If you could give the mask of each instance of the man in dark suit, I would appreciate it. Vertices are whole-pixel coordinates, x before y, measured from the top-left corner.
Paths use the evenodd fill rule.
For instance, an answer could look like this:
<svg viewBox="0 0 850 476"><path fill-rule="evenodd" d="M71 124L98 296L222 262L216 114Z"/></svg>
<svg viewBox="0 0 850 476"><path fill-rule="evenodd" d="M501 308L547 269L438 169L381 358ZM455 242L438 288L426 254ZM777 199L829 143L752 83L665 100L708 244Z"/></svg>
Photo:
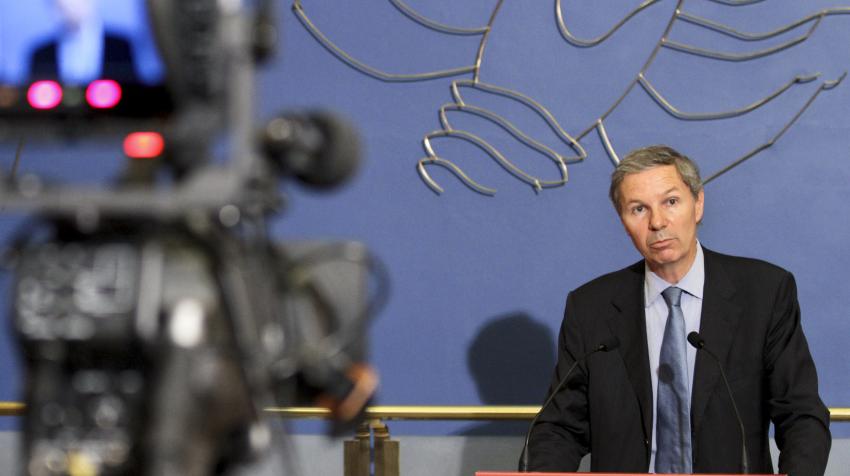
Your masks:
<svg viewBox="0 0 850 476"><path fill-rule="evenodd" d="M34 47L30 62L30 80L58 79L64 82L84 84L100 78L112 79L126 84L138 82L131 44L126 38L107 30L100 14L97 0L48 0L59 18L57 32L48 39Z"/></svg>
<svg viewBox="0 0 850 476"><path fill-rule="evenodd" d="M131 44L127 39L108 33L104 33L102 41L102 54L98 63L100 68L88 79L92 80L101 78L112 79L125 84L134 84L139 82L135 69ZM60 41L56 39L51 39L35 48L30 61L30 81L44 79L64 79L60 73L58 52Z"/></svg>
<svg viewBox="0 0 850 476"><path fill-rule="evenodd" d="M773 421L776 442L780 450L779 471L794 476L823 475L831 443L828 411L818 395L816 371L801 326L794 278L789 272L763 261L724 255L703 248L697 239L697 227L703 215L704 195L696 164L667 146L652 146L632 152L620 162L612 176L611 199L626 230L645 260L594 280L569 293L559 341L559 357L550 393L577 359L578 366L533 428L529 452L531 471L575 471L582 457L590 452L592 471L680 473L741 473L742 435L718 366L705 351L715 354L723 367L743 421L750 473L774 473L768 445L768 427ZM698 330L707 350L698 350L684 341L686 334ZM613 337L620 343L616 350L583 356Z"/></svg>

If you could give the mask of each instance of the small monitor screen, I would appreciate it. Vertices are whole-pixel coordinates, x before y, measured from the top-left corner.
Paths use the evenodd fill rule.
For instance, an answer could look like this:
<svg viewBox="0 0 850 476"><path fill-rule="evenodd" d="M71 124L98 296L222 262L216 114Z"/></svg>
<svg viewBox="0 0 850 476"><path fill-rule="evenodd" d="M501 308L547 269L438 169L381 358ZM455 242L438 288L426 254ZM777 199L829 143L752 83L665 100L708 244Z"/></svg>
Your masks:
<svg viewBox="0 0 850 476"><path fill-rule="evenodd" d="M171 111L172 105L165 86L165 70L154 39L144 0L0 0L0 118L44 121L122 117L130 119L154 119L163 117Z"/></svg>

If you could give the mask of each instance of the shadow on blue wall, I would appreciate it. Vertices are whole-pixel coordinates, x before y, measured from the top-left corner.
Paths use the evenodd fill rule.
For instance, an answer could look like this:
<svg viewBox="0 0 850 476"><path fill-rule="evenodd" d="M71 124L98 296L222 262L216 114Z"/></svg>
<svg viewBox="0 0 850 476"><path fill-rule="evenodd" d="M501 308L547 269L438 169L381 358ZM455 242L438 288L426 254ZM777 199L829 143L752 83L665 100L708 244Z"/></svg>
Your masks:
<svg viewBox="0 0 850 476"><path fill-rule="evenodd" d="M482 405L533 405L542 403L551 376L556 357L555 352L554 338L550 329L521 311L496 317L485 324L471 343L467 355L467 363L471 374L475 380L478 393ZM520 435L525 433L528 424L524 421L495 421L478 424L459 432L460 435Z"/></svg>
<svg viewBox="0 0 850 476"><path fill-rule="evenodd" d="M515 312L496 317L486 323L473 340L467 352L467 363L471 374L475 380L480 400L483 405L532 405L542 403L553 369L556 357L554 339L550 329L524 312ZM529 424L525 421L492 421L473 425L456 434L467 436L477 436L524 435ZM467 444L462 451L463 457L459 474L472 474L489 457L485 454L476 454L482 448ZM515 455L518 461L520 448ZM514 468L500 468L510 470Z"/></svg>

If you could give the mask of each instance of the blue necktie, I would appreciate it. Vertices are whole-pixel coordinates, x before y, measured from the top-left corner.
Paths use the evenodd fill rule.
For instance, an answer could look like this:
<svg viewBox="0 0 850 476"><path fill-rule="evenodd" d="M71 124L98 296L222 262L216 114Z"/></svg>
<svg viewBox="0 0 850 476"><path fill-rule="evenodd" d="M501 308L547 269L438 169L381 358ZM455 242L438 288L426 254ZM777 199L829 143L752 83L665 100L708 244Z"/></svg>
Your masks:
<svg viewBox="0 0 850 476"><path fill-rule="evenodd" d="M655 473L692 473L692 450L690 416L690 401L687 380L688 376L684 317L680 304L682 289L675 287L669 287L661 293L667 304L669 311L661 349L659 371L658 370L656 447Z"/></svg>

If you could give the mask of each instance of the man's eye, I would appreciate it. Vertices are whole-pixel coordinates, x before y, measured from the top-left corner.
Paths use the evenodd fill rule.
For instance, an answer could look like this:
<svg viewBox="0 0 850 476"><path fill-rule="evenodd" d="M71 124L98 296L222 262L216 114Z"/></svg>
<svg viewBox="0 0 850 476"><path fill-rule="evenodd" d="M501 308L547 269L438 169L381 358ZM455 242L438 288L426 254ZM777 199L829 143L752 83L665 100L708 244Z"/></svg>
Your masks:
<svg viewBox="0 0 850 476"><path fill-rule="evenodd" d="M678 204L679 199L675 197L672 197L667 200L667 201L669 205L675 205L677 202Z"/></svg>
<svg viewBox="0 0 850 476"><path fill-rule="evenodd" d="M644 211L644 207L642 206L636 206L632 208L632 213L634 214L641 213Z"/></svg>

